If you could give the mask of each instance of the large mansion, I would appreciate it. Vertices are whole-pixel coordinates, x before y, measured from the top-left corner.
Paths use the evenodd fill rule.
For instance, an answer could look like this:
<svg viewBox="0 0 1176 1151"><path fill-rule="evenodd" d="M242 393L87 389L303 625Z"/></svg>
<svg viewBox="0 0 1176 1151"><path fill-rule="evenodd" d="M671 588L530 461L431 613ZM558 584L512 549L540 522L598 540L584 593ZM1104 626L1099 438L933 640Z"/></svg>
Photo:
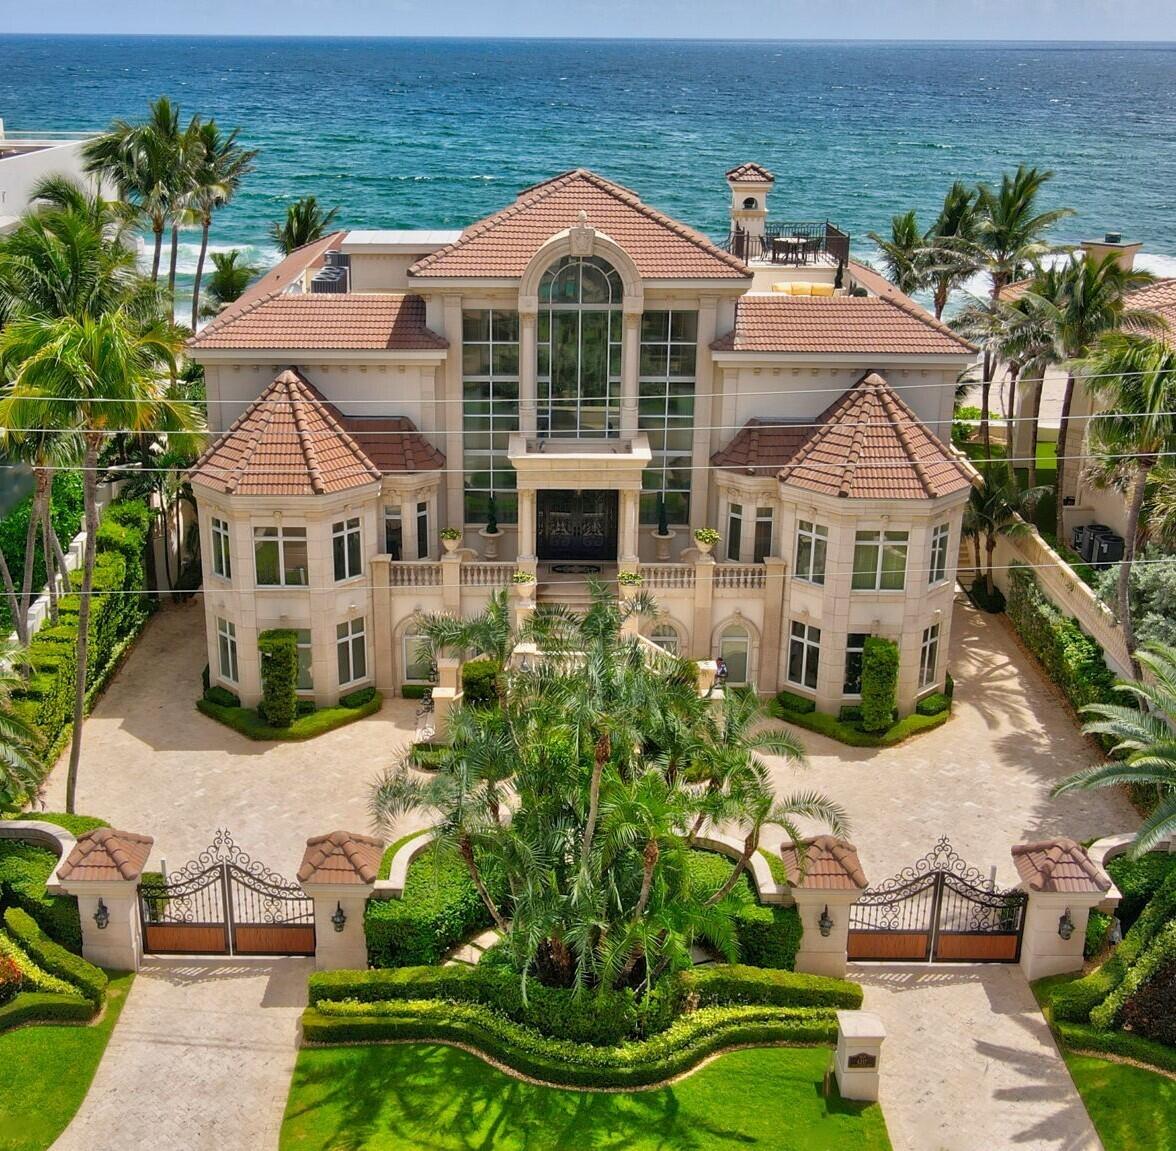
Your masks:
<svg viewBox="0 0 1176 1151"><path fill-rule="evenodd" d="M192 338L191 355L204 366L214 441L190 473L198 500L211 676L253 705L261 695L257 633L280 626L300 632L301 689L323 704L367 682L387 691L429 680L413 624L420 611L476 612L521 569L535 574L538 601L583 602L587 580L637 570L662 613L640 626L647 641L698 660L725 658L731 684L748 683L766 693L786 688L834 712L860 692L862 644L873 633L900 644L899 710L944 686L962 513L975 474L949 445L954 387L974 350L877 274L849 258L849 237L830 224L778 224L767 215L772 173L746 163L730 171L731 233L722 246L644 203L635 193L589 171L573 170L526 189L504 209L459 231L342 231L292 253ZM708 525L721 534L712 554L692 534Z"/></svg>

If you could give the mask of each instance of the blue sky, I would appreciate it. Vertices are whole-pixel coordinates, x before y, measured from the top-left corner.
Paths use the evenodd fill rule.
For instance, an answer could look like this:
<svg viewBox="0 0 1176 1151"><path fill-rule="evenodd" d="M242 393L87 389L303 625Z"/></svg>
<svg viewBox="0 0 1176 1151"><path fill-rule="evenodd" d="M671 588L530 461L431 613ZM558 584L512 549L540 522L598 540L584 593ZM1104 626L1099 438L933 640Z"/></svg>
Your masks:
<svg viewBox="0 0 1176 1151"><path fill-rule="evenodd" d="M0 32L156 33L306 35L374 35L577 36L745 38L1055 39L1176 40L1176 2L1172 0L625 0L196 0L103 0L51 0L46 4L31 4L24 0L0 0Z"/></svg>

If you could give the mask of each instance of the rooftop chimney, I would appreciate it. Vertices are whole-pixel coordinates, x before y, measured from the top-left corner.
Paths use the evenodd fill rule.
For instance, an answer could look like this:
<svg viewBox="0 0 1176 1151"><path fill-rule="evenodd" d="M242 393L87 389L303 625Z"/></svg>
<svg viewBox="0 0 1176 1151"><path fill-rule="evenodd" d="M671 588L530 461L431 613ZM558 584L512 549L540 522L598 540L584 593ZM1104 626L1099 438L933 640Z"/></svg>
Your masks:
<svg viewBox="0 0 1176 1151"><path fill-rule="evenodd" d="M1135 258L1142 246L1141 242L1125 241L1121 232L1107 231L1102 239L1083 241L1081 245L1088 259L1095 262L1100 262L1110 255L1114 255L1122 268L1127 271L1132 270Z"/></svg>

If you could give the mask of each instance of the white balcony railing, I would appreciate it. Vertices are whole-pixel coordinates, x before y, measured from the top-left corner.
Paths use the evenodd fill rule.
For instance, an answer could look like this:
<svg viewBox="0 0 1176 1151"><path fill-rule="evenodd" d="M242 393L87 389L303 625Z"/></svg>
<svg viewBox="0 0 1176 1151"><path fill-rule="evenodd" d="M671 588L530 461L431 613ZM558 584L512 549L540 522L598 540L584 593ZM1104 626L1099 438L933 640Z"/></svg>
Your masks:
<svg viewBox="0 0 1176 1151"><path fill-rule="evenodd" d="M517 564L505 562L473 561L461 563L461 586L489 588L498 588L510 586Z"/></svg>
<svg viewBox="0 0 1176 1151"><path fill-rule="evenodd" d="M728 563L716 565L714 573L714 585L717 591L763 591L766 587L766 568L761 564Z"/></svg>
<svg viewBox="0 0 1176 1151"><path fill-rule="evenodd" d="M663 590L691 590L695 585L695 568L693 564L679 563L640 564L638 570L643 579L643 588L650 591Z"/></svg>
<svg viewBox="0 0 1176 1151"><path fill-rule="evenodd" d="M389 564L389 586L394 587L441 587L443 582L441 563L429 561L403 561Z"/></svg>

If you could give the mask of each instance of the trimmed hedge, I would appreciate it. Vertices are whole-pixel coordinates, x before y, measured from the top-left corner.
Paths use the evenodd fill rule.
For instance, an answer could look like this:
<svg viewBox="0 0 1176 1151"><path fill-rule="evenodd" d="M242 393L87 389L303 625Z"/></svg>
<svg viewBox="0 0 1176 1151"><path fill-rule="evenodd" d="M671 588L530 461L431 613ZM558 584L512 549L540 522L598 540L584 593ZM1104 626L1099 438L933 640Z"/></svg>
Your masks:
<svg viewBox="0 0 1176 1151"><path fill-rule="evenodd" d="M60 994L75 994L75 989L63 980L42 970L6 932L0 930L0 956L14 964L22 977L22 986L29 990Z"/></svg>
<svg viewBox="0 0 1176 1151"><path fill-rule="evenodd" d="M1171 919L1154 936L1140 954L1114 990L1090 1012L1090 1023L1097 1029L1110 1029L1122 1023L1124 1010L1130 1000L1166 967L1176 963L1176 919Z"/></svg>
<svg viewBox="0 0 1176 1151"><path fill-rule="evenodd" d="M862 661L861 694L861 726L866 733L879 734L888 730L892 725L896 699L899 656L898 646L893 641L870 635L864 641Z"/></svg>
<svg viewBox="0 0 1176 1151"><path fill-rule="evenodd" d="M1121 1013L1121 1025L1134 1033L1176 1048L1176 959L1175 948L1169 947L1166 955L1123 1006Z"/></svg>
<svg viewBox="0 0 1176 1151"><path fill-rule="evenodd" d="M1125 703L1125 697L1114 691L1115 677L1106 664L1101 646L1083 632L1075 620L1058 609L1041 591L1031 570L1023 565L1014 565L1009 574L1008 618L1023 641L1076 710L1093 703Z"/></svg>
<svg viewBox="0 0 1176 1151"><path fill-rule="evenodd" d="M90 1000L73 993L66 995L42 992L21 992L12 1001L0 1007L0 1032L31 1023L86 1023L95 1015L95 1006Z"/></svg>
<svg viewBox="0 0 1176 1151"><path fill-rule="evenodd" d="M14 814L4 814L2 818L12 820L45 822L62 828L77 837L89 831L110 826L107 821L98 817L60 812L49 812L27 811Z"/></svg>
<svg viewBox="0 0 1176 1151"><path fill-rule="evenodd" d="M680 1018L664 1031L640 1041L605 1047L551 1038L501 1017L482 1005L425 1000L381 1003L327 1002L305 1011L301 1020L304 1044L326 1044L409 1040L466 1044L522 1074L562 1086L635 1087L661 1082L691 1069L708 1056L736 1046L779 1044L822 1045L835 1041L836 1021L832 1010L813 1008L744 1007L710 1007Z"/></svg>
<svg viewBox="0 0 1176 1151"><path fill-rule="evenodd" d="M935 692L928 695L919 700L916 705L916 713L923 716L935 716L948 711L951 705L951 701L947 695L939 692Z"/></svg>
<svg viewBox="0 0 1176 1151"><path fill-rule="evenodd" d="M337 706L350 709L358 709L366 706L377 698L377 689L373 686L369 685L340 696Z"/></svg>
<svg viewBox="0 0 1176 1151"><path fill-rule="evenodd" d="M227 707L231 708L240 707L240 698L236 694L220 685L210 686L206 691L203 698L207 701L222 707Z"/></svg>
<svg viewBox="0 0 1176 1151"><path fill-rule="evenodd" d="M469 707L488 707L496 705L499 699L502 668L498 661L490 658L482 658L469 661L461 666L461 677L463 701Z"/></svg>
<svg viewBox="0 0 1176 1151"><path fill-rule="evenodd" d="M683 970L676 977L680 993L684 1000L696 1002L699 1007L743 1005L767 1005L783 1007L814 1007L854 1010L861 1008L863 994L860 985L849 981L829 977L778 970L767 970L752 966L715 964Z"/></svg>
<svg viewBox="0 0 1176 1151"><path fill-rule="evenodd" d="M262 696L257 712L264 722L275 728L289 728L297 714L297 679L298 675L297 632L291 629L271 629L259 633L258 644L261 666Z"/></svg>
<svg viewBox="0 0 1176 1151"><path fill-rule="evenodd" d="M210 690L209 697L197 700L196 707L203 714L224 724L251 739L259 741L296 741L310 739L374 714L382 707L383 697L375 691L367 702L357 707L339 705L299 714L288 727L275 727L266 722L255 710L234 706L226 706L213 701Z"/></svg>
<svg viewBox="0 0 1176 1151"><path fill-rule="evenodd" d="M424 698L426 693L432 690L430 685L416 684L404 684L401 688L401 694L402 698L407 699L420 700Z"/></svg>
<svg viewBox="0 0 1176 1151"><path fill-rule="evenodd" d="M9 907L4 914L4 923L9 933L17 943L40 968L74 986L96 1007L100 1007L104 999L108 978L102 970L50 939L27 913L16 907Z"/></svg>
<svg viewBox="0 0 1176 1151"><path fill-rule="evenodd" d="M786 690L783 690L777 693L775 699L780 708L791 715L798 714L810 714L814 712L816 707L814 700Z"/></svg>
<svg viewBox="0 0 1176 1151"><path fill-rule="evenodd" d="M1151 852L1134 859L1126 855L1115 857L1106 864L1106 870L1120 891L1122 898L1116 912L1125 932L1134 924L1154 894L1176 870L1176 853L1160 852Z"/></svg>
<svg viewBox="0 0 1176 1151"><path fill-rule="evenodd" d="M81 951L81 929L77 900L74 896L50 894L45 889L46 881L57 863L57 854L52 850L22 841L0 840L0 911L10 907L19 908L32 917L45 933L58 943L74 951Z"/></svg>
<svg viewBox="0 0 1176 1151"><path fill-rule="evenodd" d="M944 711L931 716L914 713L899 720L882 733L873 733L863 730L859 722L850 721L822 712L814 712L810 714L796 713L774 704L771 713L780 719L854 747L874 748L894 746L912 736L939 727L950 718L950 711Z"/></svg>

